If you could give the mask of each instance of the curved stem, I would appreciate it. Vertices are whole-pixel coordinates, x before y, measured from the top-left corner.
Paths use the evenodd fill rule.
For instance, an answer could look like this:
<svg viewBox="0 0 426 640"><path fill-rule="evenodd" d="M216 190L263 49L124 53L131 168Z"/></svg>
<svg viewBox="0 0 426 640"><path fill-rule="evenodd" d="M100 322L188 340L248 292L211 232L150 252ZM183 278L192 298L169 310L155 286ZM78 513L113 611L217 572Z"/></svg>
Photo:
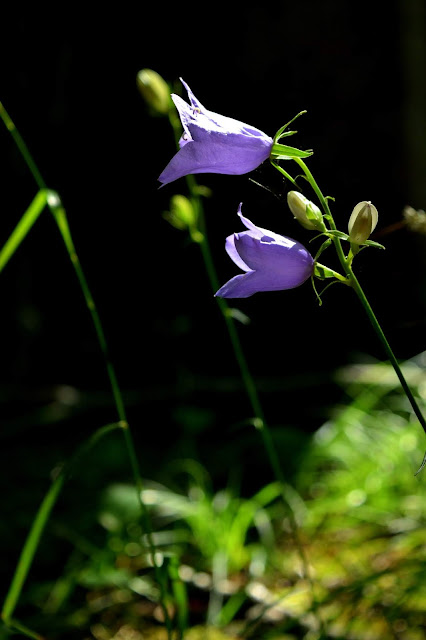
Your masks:
<svg viewBox="0 0 426 640"><path fill-rule="evenodd" d="M90 313L102 354L104 358L107 372L112 391L119 420L118 424L123 432L125 444L129 458L134 479L142 521L146 534L152 563L160 591L160 604L162 608L168 636L171 639L171 624L165 600L165 594L155 552L155 546L152 536L152 529L147 508L143 502L142 495L143 484L133 439L127 419L123 397L109 353L108 345L98 311L76 251L67 219L66 213L59 196L55 191L49 190L46 203L57 224L75 271L88 309ZM1 102L0 103L0 117L11 134L23 158L40 190L47 190L46 183L24 140Z"/></svg>
<svg viewBox="0 0 426 640"><path fill-rule="evenodd" d="M277 450L263 412L262 406L255 383L248 366L234 320L230 313L229 306L225 299L216 297L216 301L224 319L241 375L254 415L253 425L260 432L265 450L274 476L280 487L281 496L288 515L291 532L300 560L304 575L310 586L313 603L313 610L317 615L319 627L323 638L325 634L323 622L318 609L318 604L307 556L300 537L297 521L285 490L286 485ZM203 206L197 190L194 175L188 175L187 183L191 198L197 212L198 228L201 233L201 237L198 243L200 247L208 277L213 291L217 291L220 286L207 237Z"/></svg>
<svg viewBox="0 0 426 640"><path fill-rule="evenodd" d="M2 618L7 625L11 619L29 571L43 532L54 506L63 487L65 481L80 459L84 455L103 437L112 431L121 427L120 423L113 423L100 428L85 442L81 446L74 455L58 472L49 489L45 495L34 519L21 552L13 578L5 599L1 613Z"/></svg>
<svg viewBox="0 0 426 640"><path fill-rule="evenodd" d="M353 257L350 252L348 259L345 255L339 238L332 237L341 264L351 283L367 315L374 330L380 341L389 360L393 367L405 394L410 403L412 408L424 431L426 434L426 421L412 392L402 372L398 362L377 318L359 282L352 269L351 265ZM312 174L302 159L295 157L295 161L301 167L318 198L321 204L332 229L336 230L335 223L326 199L317 184ZM426 453L421 465L416 474L416 475L423 469L426 464Z"/></svg>

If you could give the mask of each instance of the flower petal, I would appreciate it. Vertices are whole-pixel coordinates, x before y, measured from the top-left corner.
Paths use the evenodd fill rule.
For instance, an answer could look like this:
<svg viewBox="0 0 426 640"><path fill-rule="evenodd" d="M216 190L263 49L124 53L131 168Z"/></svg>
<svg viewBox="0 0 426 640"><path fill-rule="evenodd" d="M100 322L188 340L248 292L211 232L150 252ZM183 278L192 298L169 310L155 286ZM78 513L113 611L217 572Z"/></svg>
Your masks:
<svg viewBox="0 0 426 640"><path fill-rule="evenodd" d="M263 150L248 150L243 147L234 147L225 141L217 142L198 142L189 139L172 159L158 178L161 183L166 184L188 174L205 173L217 173L231 175L239 175L250 172L262 163L265 158Z"/></svg>
<svg viewBox="0 0 426 640"><path fill-rule="evenodd" d="M244 271L250 271L250 267L247 266L238 253L235 247L235 233L226 238L225 245L225 249L228 254L235 264L239 267Z"/></svg>
<svg viewBox="0 0 426 640"><path fill-rule="evenodd" d="M180 79L181 83L182 83L186 90L192 106L196 109L198 109L203 112L207 111L206 110L203 106L198 100L195 96L186 82L181 78Z"/></svg>
<svg viewBox="0 0 426 640"><path fill-rule="evenodd" d="M247 124L229 117L207 110L199 101L195 96L187 83L180 77L180 80L187 92L190 101L193 108L207 118L211 122L215 129L223 129L222 133L235 133L249 136L266 138L272 141L272 139L267 136L260 130Z"/></svg>
<svg viewBox="0 0 426 640"><path fill-rule="evenodd" d="M216 292L215 297L230 298L247 298L264 289L261 287L262 279L257 271L250 271L247 273L238 275L232 278L226 283Z"/></svg>
<svg viewBox="0 0 426 640"><path fill-rule="evenodd" d="M265 290L290 289L300 285L311 276L313 268L313 259L309 252L299 243L289 238L281 237L281 242L277 243L275 239L265 236L260 240L252 237L248 231L235 235L235 247L240 257L251 269L259 271L262 275L264 282Z"/></svg>
<svg viewBox="0 0 426 640"><path fill-rule="evenodd" d="M186 134L187 139L192 139L189 127L194 118L194 112L190 105L189 105L179 96L175 94L171 94L171 97L175 105L180 117L181 123L184 129L184 134Z"/></svg>

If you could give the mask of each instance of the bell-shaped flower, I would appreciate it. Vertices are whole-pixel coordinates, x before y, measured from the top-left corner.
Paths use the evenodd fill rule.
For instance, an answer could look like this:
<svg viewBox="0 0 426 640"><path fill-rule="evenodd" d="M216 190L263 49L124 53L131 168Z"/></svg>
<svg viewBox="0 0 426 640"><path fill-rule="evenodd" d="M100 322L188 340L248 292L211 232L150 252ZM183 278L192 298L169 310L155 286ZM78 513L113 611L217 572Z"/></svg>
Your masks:
<svg viewBox="0 0 426 640"><path fill-rule="evenodd" d="M302 284L313 274L314 266L314 261L311 255L303 245L292 239L258 227L242 215L240 203L238 214L247 230L239 233L235 233L226 238L225 248L228 254L235 264L246 273L234 277L219 289L215 295L224 298L246 298L258 292L284 290L294 288Z"/></svg>
<svg viewBox="0 0 426 640"><path fill-rule="evenodd" d="M182 83L187 91L190 105L177 95L172 94L173 101L178 111L184 131L179 143L180 149L166 167L159 177L159 181L164 185L188 174L205 173L214 173L234 175L239 175L247 173L255 169L270 156L273 144L273 139L254 127L228 117L217 114L206 109L196 98L187 84L181 79Z"/></svg>

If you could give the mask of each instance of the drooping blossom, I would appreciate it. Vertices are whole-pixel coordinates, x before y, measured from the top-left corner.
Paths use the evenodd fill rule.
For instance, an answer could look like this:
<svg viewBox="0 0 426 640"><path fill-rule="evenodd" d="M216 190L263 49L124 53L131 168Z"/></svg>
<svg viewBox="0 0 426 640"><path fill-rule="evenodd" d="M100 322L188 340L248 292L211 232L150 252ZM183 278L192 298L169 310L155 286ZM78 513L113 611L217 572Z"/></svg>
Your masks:
<svg viewBox="0 0 426 640"><path fill-rule="evenodd" d="M171 97L178 111L184 131L179 143L180 149L168 164L159 177L159 181L164 185L188 174L205 173L215 173L237 175L248 173L256 168L269 157L273 144L273 139L261 131L249 125L231 118L209 111L198 101L187 84L181 79L182 83L187 91L190 105L173 93Z"/></svg>
<svg viewBox="0 0 426 640"><path fill-rule="evenodd" d="M247 230L227 236L225 247L226 251L235 264L245 272L232 278L216 292L216 296L224 298L245 298L262 291L273 291L290 289L299 286L312 275L314 268L314 261L311 255L303 245L292 239L258 227L241 214L241 203L237 213Z"/></svg>

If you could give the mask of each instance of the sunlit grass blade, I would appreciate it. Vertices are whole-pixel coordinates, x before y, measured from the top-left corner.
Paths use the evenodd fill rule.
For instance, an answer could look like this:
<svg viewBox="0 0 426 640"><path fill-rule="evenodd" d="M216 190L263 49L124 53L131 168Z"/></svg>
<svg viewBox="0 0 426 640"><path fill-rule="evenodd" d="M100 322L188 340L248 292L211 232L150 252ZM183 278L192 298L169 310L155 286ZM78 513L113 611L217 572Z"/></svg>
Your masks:
<svg viewBox="0 0 426 640"><path fill-rule="evenodd" d="M1 250L0 251L0 272L2 271L29 232L47 204L47 200L49 192L45 189L40 189L31 203L21 218Z"/></svg>
<svg viewBox="0 0 426 640"><path fill-rule="evenodd" d="M30 629L17 620L13 619L7 626L10 631L11 635L15 636L17 631L19 634L18 638L23 636L35 640L45 640L45 638L36 632ZM1 628L0 630L0 638L3 638L3 635L1 635Z"/></svg>
<svg viewBox="0 0 426 640"><path fill-rule="evenodd" d="M134 478L141 514L141 520L146 531L151 552L152 561L159 583L161 591L161 601L168 638L171 639L171 624L167 609L158 565L156 561L155 546L152 540L152 530L148 512L142 500L142 492L143 484L132 435L127 420L125 408L120 387L115 373L115 369L109 356L109 350L100 318L82 267L75 249L67 219L65 210L57 193L48 189L43 177L26 144L12 120L0 102L0 117L11 134L24 160L40 190L47 191L46 203L57 224L69 254L70 259L73 265L88 308L90 312L100 347L105 360L107 372L113 393L119 420L119 424L122 430Z"/></svg>
<svg viewBox="0 0 426 640"><path fill-rule="evenodd" d="M21 553L13 579L5 600L2 612L2 616L7 624L10 620L11 616L16 606L29 571L41 537L44 529L54 505L62 488L65 479L63 473L55 479L43 500L35 518L34 519L29 533Z"/></svg>
<svg viewBox="0 0 426 640"><path fill-rule="evenodd" d="M6 624L10 623L12 616L17 604L24 584L30 569L42 535L45 527L65 481L71 469L84 454L94 446L99 439L111 431L121 427L120 422L103 426L95 432L79 449L70 461L62 467L45 496L34 519L20 556L18 562L11 584L5 599L1 615Z"/></svg>

